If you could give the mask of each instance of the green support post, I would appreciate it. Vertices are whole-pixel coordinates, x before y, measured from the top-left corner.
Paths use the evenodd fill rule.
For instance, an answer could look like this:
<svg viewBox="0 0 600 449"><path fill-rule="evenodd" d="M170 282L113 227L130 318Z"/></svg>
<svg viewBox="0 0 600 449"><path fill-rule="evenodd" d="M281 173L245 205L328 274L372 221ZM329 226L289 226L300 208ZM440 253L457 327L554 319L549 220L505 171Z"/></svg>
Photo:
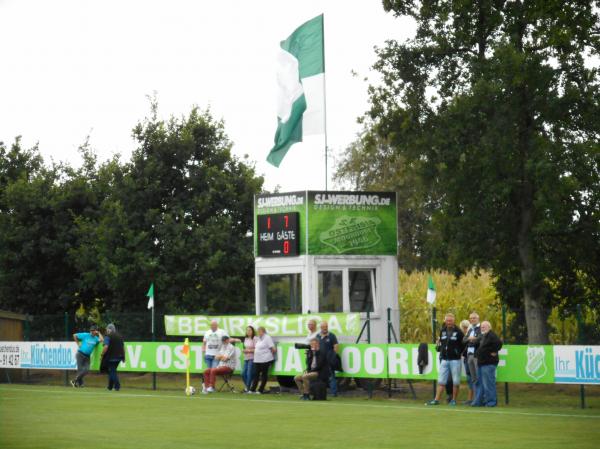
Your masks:
<svg viewBox="0 0 600 449"><path fill-rule="evenodd" d="M503 344L506 344L506 330L507 326L506 321L506 306L504 303L502 306L502 326ZM509 386L508 382L505 382L504 385L505 400L505 404L508 405L509 403Z"/></svg>
<svg viewBox="0 0 600 449"><path fill-rule="evenodd" d="M577 304L576 314L578 334L577 340L579 345L584 345L583 325L583 321L581 304ZM585 409L585 388L584 384L580 384L580 405L581 409Z"/></svg>
<svg viewBox="0 0 600 449"><path fill-rule="evenodd" d="M65 335L65 341L69 341L70 340L69 335L69 317L68 312L65 312L64 315ZM65 386L69 386L69 379L68 370L64 371Z"/></svg>
<svg viewBox="0 0 600 449"><path fill-rule="evenodd" d="M435 345L436 341L436 326L437 328L436 321L436 308L434 305L432 308L432 340ZM433 382L433 395L434 399L436 396L437 382L435 379ZM434 361L431 362L434 363Z"/></svg>

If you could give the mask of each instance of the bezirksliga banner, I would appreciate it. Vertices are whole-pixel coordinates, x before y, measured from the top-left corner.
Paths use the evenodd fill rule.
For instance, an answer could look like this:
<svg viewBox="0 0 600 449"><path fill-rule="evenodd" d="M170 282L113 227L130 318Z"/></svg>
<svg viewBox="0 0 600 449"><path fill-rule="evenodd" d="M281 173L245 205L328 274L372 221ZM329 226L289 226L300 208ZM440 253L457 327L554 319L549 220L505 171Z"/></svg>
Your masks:
<svg viewBox="0 0 600 449"><path fill-rule="evenodd" d="M500 358L497 375L498 382L536 383L573 383L600 384L600 346L506 345L499 354ZM340 344L340 353L344 373L338 373L339 377L415 379L428 380L437 379L439 359L434 345L429 345L428 364L420 374L418 363L418 344ZM0 342L0 368L76 369L75 360L76 344L72 342ZM129 342L126 346L126 362L120 365L121 371L184 373L186 368L186 359L182 352L183 343ZM305 370L305 351L295 349L292 343L278 343L277 348L277 357L270 374L292 376ZM190 372L201 373L205 368L202 353L202 344L194 341L190 346ZM243 362L241 344L236 346L237 363L236 372L241 369ZM100 344L92 357L92 369L99 369Z"/></svg>
<svg viewBox="0 0 600 449"><path fill-rule="evenodd" d="M261 326L265 327L267 333L274 337L305 337L307 333L307 322L312 319L318 322L327 321L331 332L341 336L357 336L360 332L360 313L316 313L314 314L280 315L238 316L177 315L168 315L164 317L166 335L185 336L204 336L205 332L210 329L210 322L215 319L221 328L230 336L244 336L246 327L251 325L256 329Z"/></svg>

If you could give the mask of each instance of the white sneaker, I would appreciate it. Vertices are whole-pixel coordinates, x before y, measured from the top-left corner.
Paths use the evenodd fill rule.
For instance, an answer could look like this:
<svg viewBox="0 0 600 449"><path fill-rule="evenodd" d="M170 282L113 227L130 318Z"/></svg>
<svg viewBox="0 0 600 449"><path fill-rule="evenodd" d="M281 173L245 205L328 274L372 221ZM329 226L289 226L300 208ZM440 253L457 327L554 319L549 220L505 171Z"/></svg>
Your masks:
<svg viewBox="0 0 600 449"><path fill-rule="evenodd" d="M207 390L208 393L213 393L215 391L213 387L208 387Z"/></svg>
<svg viewBox="0 0 600 449"><path fill-rule="evenodd" d="M202 394L208 394L207 390L203 382L202 384Z"/></svg>

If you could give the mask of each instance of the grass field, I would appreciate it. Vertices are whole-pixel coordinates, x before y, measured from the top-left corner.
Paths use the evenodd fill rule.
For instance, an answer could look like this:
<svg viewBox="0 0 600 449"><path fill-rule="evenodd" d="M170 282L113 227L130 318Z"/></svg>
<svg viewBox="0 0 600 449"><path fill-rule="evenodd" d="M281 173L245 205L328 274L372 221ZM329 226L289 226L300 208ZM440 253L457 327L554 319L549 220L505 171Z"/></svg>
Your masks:
<svg viewBox="0 0 600 449"><path fill-rule="evenodd" d="M600 448L600 405L595 391L590 409L578 410L576 404L562 405L545 393L534 395L549 405L526 406L522 404L486 409L474 409L466 407L425 407L422 400L394 399L336 398L326 402L301 402L291 394L255 396L227 393L218 393L208 396L185 397L180 390L164 390L154 391L132 388L113 393L92 385L80 390L62 386L13 384L0 386L0 448L149 448L229 448L329 448L424 448L459 447L470 443L487 448ZM523 390L519 396L532 395Z"/></svg>

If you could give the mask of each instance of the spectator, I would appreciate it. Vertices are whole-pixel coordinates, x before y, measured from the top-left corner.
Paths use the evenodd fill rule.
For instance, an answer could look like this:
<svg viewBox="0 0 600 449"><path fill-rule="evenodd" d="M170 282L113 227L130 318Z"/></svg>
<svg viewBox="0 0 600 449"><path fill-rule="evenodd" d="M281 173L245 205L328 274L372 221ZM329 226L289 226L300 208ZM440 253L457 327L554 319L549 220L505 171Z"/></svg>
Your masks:
<svg viewBox="0 0 600 449"><path fill-rule="evenodd" d="M467 401L465 401L465 405L469 405L472 403L477 382L478 375L477 360L475 356L475 353L479 345L479 338L481 334L481 329L479 321L479 316L476 312L472 312L469 317L469 327L463 340L466 345L464 353L465 357L465 370L467 375L467 379L469 387L469 391Z"/></svg>
<svg viewBox="0 0 600 449"><path fill-rule="evenodd" d="M317 324L315 320L314 319L310 319L307 324L308 329L309 331L305 340L305 342L308 346L312 340L312 339L316 338L319 332L317 328Z"/></svg>
<svg viewBox="0 0 600 449"><path fill-rule="evenodd" d="M473 397L473 391L474 385L471 380L471 377L469 373L469 369L467 363L467 356L466 335L469 329L470 324L469 320L463 320L460 324L461 330L465 336L463 339L463 346L462 359L469 390L468 393L468 400L462 403L469 406L472 401ZM450 384L450 378L446 385ZM450 392L450 397L452 394Z"/></svg>
<svg viewBox="0 0 600 449"><path fill-rule="evenodd" d="M90 365L90 357L94 349L98 343L103 342L103 337L94 324L90 329L90 333L79 333L73 334L73 339L79 346L76 356L77 368L76 378L71 381L71 385L74 387L83 387L83 379L89 371Z"/></svg>
<svg viewBox="0 0 600 449"><path fill-rule="evenodd" d="M496 381L496 371L499 360L498 354L503 344L499 337L492 331L491 324L487 321L481 322L481 334L479 341L479 346L476 353L478 368L478 378L476 387L475 398L471 406L478 406L495 407L497 404Z"/></svg>
<svg viewBox="0 0 600 449"><path fill-rule="evenodd" d="M310 382L318 379L322 381L326 384L328 381L330 376L329 371L329 365L325 353L320 350L319 341L317 338L313 338L310 343L311 348L306 351L306 369L303 374L296 375L294 379L299 390L302 394L300 399L305 400L310 400Z"/></svg>
<svg viewBox="0 0 600 449"><path fill-rule="evenodd" d="M203 394L211 393L215 391L214 389L217 375L227 375L233 373L236 365L235 351L235 347L231 344L229 336L225 335L222 338L222 343L218 353L214 356L218 364L217 367L211 368L207 368L204 373L204 383L202 391Z"/></svg>
<svg viewBox="0 0 600 449"><path fill-rule="evenodd" d="M337 355L339 348L337 337L328 331L328 323L324 320L320 325L321 332L317 336L321 350L325 355L329 365L330 377L329 384L332 397L337 397L337 381L335 375L335 370L339 368L339 366Z"/></svg>
<svg viewBox="0 0 600 449"><path fill-rule="evenodd" d="M246 329L246 335L244 341L244 348L243 352L244 356L244 364L242 372L242 377L245 387L244 392L248 392L251 387L254 375L254 355L256 343L258 339L253 326L248 326Z"/></svg>
<svg viewBox="0 0 600 449"><path fill-rule="evenodd" d="M210 324L210 329L205 332L202 349L204 355L204 359L206 364L206 368L215 368L219 363L216 356L221 348L223 337L226 335L224 331L218 328L218 324L216 320L212 320Z"/></svg>
<svg viewBox="0 0 600 449"><path fill-rule="evenodd" d="M119 363L124 362L125 360L124 342L122 336L118 333L114 324L109 324L106 329L107 336L104 339L104 345L102 353L102 361L101 365L105 366L108 373L108 390L112 390L119 391L121 387L117 372Z"/></svg>
<svg viewBox="0 0 600 449"><path fill-rule="evenodd" d="M435 398L426 404L429 405L438 405L442 394L444 390L449 377L452 377L453 387L453 393L452 398L449 404L455 406L458 395L460 383L461 363L461 356L463 349L463 340L464 336L461 330L455 326L455 316L451 313L445 314L445 323L440 332L440 335L437 341L436 348L440 353L440 361L438 377L438 387Z"/></svg>
<svg viewBox="0 0 600 449"><path fill-rule="evenodd" d="M265 388L268 378L268 374L269 368L274 359L274 356L276 349L272 339L266 332L265 327L259 327L257 340L255 345L254 358L254 378L249 393L252 394L261 394L265 393ZM259 380L260 378L260 385L257 392Z"/></svg>

